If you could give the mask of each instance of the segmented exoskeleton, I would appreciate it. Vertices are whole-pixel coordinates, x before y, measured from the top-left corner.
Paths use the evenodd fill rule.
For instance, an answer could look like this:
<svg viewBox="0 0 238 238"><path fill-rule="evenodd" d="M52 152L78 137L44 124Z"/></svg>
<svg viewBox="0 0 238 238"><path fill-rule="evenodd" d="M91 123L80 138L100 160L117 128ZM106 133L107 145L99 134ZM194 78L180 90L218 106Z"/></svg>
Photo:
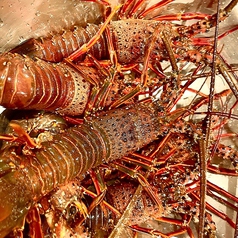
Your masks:
<svg viewBox="0 0 238 238"><path fill-rule="evenodd" d="M44 149L44 146L47 147L46 152L45 152L41 149L30 150L30 155L21 155L22 153L24 154L24 151L23 151L21 146L19 147L15 150L16 147L13 147L9 148L3 152L3 155L10 155L13 160L9 159L6 167L4 167L5 165L3 162L3 174L7 181L8 182L12 181L11 173L9 176L8 173L11 169L11 165L13 168L15 163L17 167L18 163L19 163L19 171L23 171L23 172L27 170L30 172L29 173L25 175L28 175L31 177L31 181L34 181L37 187L37 183L36 181L42 178L45 187L41 188L46 192L50 191L51 188L60 185L63 180L68 183L68 179L72 178L70 174L69 176L69 172L68 168L71 168L69 164L69 166L59 167L55 164L54 164L58 157L59 158L63 158L68 162L72 162L71 160L72 158L73 162L78 162L73 160L74 159L76 155L74 152L74 150L83 152L86 150L76 143L73 146L73 143L69 144L70 142L66 141L65 138L70 138L71 141L75 141L76 134L77 134L76 130L81 130L79 131L83 133L85 132L86 133L84 129L80 129L70 128L62 137L62 133L58 135L53 138L53 142L46 142L42 143ZM113 132L114 134L110 138L106 136L104 136L105 141L109 141L109 142L106 147L107 149L110 148L110 145L117 145L118 139L116 134L115 133L117 132ZM200 60L199 59L201 55L197 55L193 54L193 52L186 51L185 55L182 57L183 61L184 59L190 61L194 57L194 61ZM10 197L8 201L10 201L8 204L10 204L8 208L17 201L16 200L18 195L17 192L19 192L16 188L15 191L14 196ZM34 153L38 153L37 154L36 158L40 160L42 159L43 162L42 164L45 166L46 171L45 174L41 168L41 164L40 166L36 161L34 155ZM123 137L122 133L122 139L124 142L123 147L126 151L127 146L131 147L128 143L129 140L128 137ZM39 192L34 194L34 191L33 193L35 196L33 200L36 199L36 200L40 198L40 197L44 195L42 191ZM140 123L139 115L138 117L134 115L132 118L133 123L129 124L128 125L136 124L138 120ZM93 146L95 139L98 134L88 134L88 136L92 136L93 137L89 137L93 139L89 144ZM211 59L212 54L204 54L206 55L202 54L205 58L205 60L210 61ZM202 199L202 196L201 196L197 198L192 197L192 202L195 203ZM58 152L56 154L56 148L58 148L58 151L64 152L66 154L62 155L63 157L58 156ZM171 39L167 36L166 35L164 39L170 40L174 43L178 43L176 39ZM97 154L97 150L99 147L99 143L97 146L96 144L92 153L93 154ZM87 125L88 125L87 123L86 126L82 126L81 128L87 128L87 132L93 133ZM66 145L72 146L68 148L73 149L68 153L66 149L65 148ZM49 157L54 160L52 162L47 160L47 163L45 159L44 162L43 159ZM37 168L39 169L39 175L39 176L34 177L35 173L33 172L37 171ZM174 127L174 125L170 125L165 129L166 133L169 129ZM73 167L72 176L76 175L76 172L75 172L78 168L77 169L72 166ZM59 172L59 171L62 167L63 174L62 172L62 177L63 175L67 178L62 178L60 173ZM179 175L178 177L175 176L173 177L175 180L171 182L177 182L176 178L177 179L179 180L180 179ZM162 127L158 128L160 129L157 128L157 130L160 130L158 134L163 133ZM208 110L207 114L212 115L213 111L212 110ZM92 166L96 165L92 160L88 160L91 162L89 162ZM209 45L208 47L203 47L204 50L208 50L211 49ZM17 161L19 158L19 162L17 162L14 159L15 154L17 154ZM168 47L164 50L165 54L168 53L169 47ZM118 129L121 125L116 124L113 123L116 128ZM154 40L158 38L157 37L154 30L153 36L154 36ZM213 170L215 172L219 172L219 170L215 170L217 169L214 165ZM232 172L228 170L226 171L220 171L221 172L225 172L228 174ZM17 181L19 182L17 185L22 188L21 183L21 181ZM141 228L135 227L131 227L137 231ZM182 152L186 151L186 147L182 147ZM151 111L149 109L145 112L149 114L150 114ZM228 117L233 115L227 113L225 116ZM104 135L100 130L100 134L99 138ZM167 119L162 117L162 122L163 122L167 121L165 120ZM201 76L196 74L192 76L196 76L199 78ZM206 161L205 155L204 157L202 157L203 161ZM26 162L27 164L30 159L29 167L27 167ZM186 163L183 164L182 167L184 170L183 166L187 167ZM31 188L29 184L24 185L29 188ZM51 172L51 168L55 169L53 173ZM219 113L222 118L222 112L218 112L218 115ZM14 226L19 227L19 226L16 222ZM137 144L138 148L141 148L138 146L142 146L141 144ZM154 167L152 164L151 167L152 172ZM26 196L24 193L24 198L28 197L26 192ZM198 108L194 107L196 108L192 108L192 110L196 110ZM163 59L168 59L168 54L167 56ZM183 75L179 73L179 76L183 77ZM147 147L148 151L150 151L150 147ZM9 194L13 196L13 191ZM153 42L153 37L149 40L152 40L152 44ZM169 98L165 103L165 104L168 103ZM148 121L148 124L151 124L151 121ZM72 136L68 134L66 134L71 132ZM129 161L129 164L132 160L132 157ZM166 165L165 163L165 169L168 169ZM130 109L128 109L128 112L131 113ZM171 185L168 183L164 186L169 185L167 186ZM131 130L127 130L128 134ZM61 161L60 161L59 165L62 165ZM30 197L30 201L32 201L32 197ZM94 221L93 219L95 218L91 217L92 221ZM133 55L128 57L133 58ZM178 192L177 196L181 195ZM143 233L147 230L142 230ZM177 59L178 59L176 53L175 55ZM198 90L195 92L199 94ZM206 100L206 98L204 95L204 100ZM121 117L123 118L119 118L124 120L125 118ZM154 135L155 131L151 133ZM89 145L87 144L87 138L85 144ZM47 175L50 179L48 181ZM202 188L203 184L201 183L200 183ZM165 133L164 132L163 136L167 134ZM82 172L78 171L80 175L81 173ZM234 174L235 175L235 171L232 171ZM146 47L150 45L146 44ZM162 43L160 46L164 46ZM152 53L151 55L153 55L154 49ZM112 141L111 138L115 138ZM206 137L206 141L210 141L207 139ZM82 141L82 138L78 140ZM90 153L90 150L88 150L88 153ZM49 176L52 175L52 173L54 177ZM57 181L59 183L57 183L53 181ZM5 193L5 190L1 190ZM140 196L140 193L136 195ZM179 198L180 201L183 198ZM114 203L113 206L117 206ZM21 56L17 56L16 58L20 57ZM24 171L24 165L25 166L26 166ZM130 22L129 20L126 22ZM174 54L170 54L170 56L172 55ZM206 97L210 97L212 96L208 96ZM148 143L152 140L148 141ZM76 148L80 148L79 150ZM124 155L123 153L120 155ZM87 168L91 168L90 166ZM22 177L19 178L23 178L23 174ZM185 44L186 45L189 41ZM174 72L173 70L172 75ZM191 108L187 109L190 110ZM109 128L106 129L110 129L110 126ZM197 53L197 52L198 51L194 52ZM186 56L187 53L188 56ZM210 86L213 87L213 85ZM145 140L144 137L143 140ZM236 160L233 161L236 162ZM40 168L37 167L39 165L39 167ZM141 171L138 172L141 173ZM132 190L131 193L133 193ZM11 202L10 200L12 198ZM9 210L13 211L10 209L9 209ZM185 39L186 41L186 36ZM140 52L139 55L141 54ZM67 65L66 68L68 67ZM185 89L186 91L186 86ZM88 148L91 146L87 147ZM24 158L25 160L22 159ZM81 163L80 161L79 164ZM14 169L13 172L14 174ZM199 176L201 175L196 175ZM9 230L11 229L10 227Z"/></svg>
<svg viewBox="0 0 238 238"><path fill-rule="evenodd" d="M100 25L89 24L86 28L77 27L73 30L67 30L60 34L44 38L35 39L31 39L11 50L14 53L24 54L53 62L59 62L66 58L73 60L81 61L86 57L81 54L87 52L99 59L108 59L112 49L115 50L118 62L122 64L144 62L147 53L150 61L157 61L168 60L172 57L175 59L197 62L206 61L211 62L213 50L213 38L200 37L196 37L197 34L205 32L217 24L216 20L218 17L220 22L225 19L236 4L237 0L233 0L218 14L211 15L201 14L194 14L194 18L203 19L190 26L177 25L171 22L171 20L192 19L193 16L185 13L178 16L175 15L170 17L170 21L163 21L163 16L158 20L142 19L148 17L146 12L150 12L157 7L156 4L143 12L136 13L132 11L132 14L137 15L137 19L125 19L125 16L121 16L124 9L121 9L117 20L113 20L107 26L109 30L105 32L100 32ZM94 36L95 41L87 47L87 43L91 41ZM160 4L162 6L167 4L171 1L167 0ZM137 10L144 1L138 1ZM81 46L86 46L78 52ZM125 2L125 7L130 3ZM110 47L109 41L113 44Z"/></svg>
<svg viewBox="0 0 238 238"><path fill-rule="evenodd" d="M82 54L87 52L93 55L99 59L111 59L116 65L118 60L118 62L125 65L137 63L144 63L144 68L141 75L140 86L147 86L148 81L146 77L148 66L148 61L153 62L150 67L157 72L160 77L167 78L162 70L158 69L158 65L160 61L170 61L173 72L178 73L176 88L180 87L179 82L183 77L179 71L176 61L186 61L198 63L205 63L199 68L205 68L212 63L213 45L213 38L195 38L196 34L206 31L212 26L217 25L216 18L223 20L236 4L234 0L219 14L215 14L211 16L206 16L206 19L188 27L180 25L176 25L170 22L162 22L154 20L134 19L111 21L104 33L100 32L100 26L89 25L86 29L79 28L72 31L66 31L63 35L59 34L49 38L33 39L12 50L15 54L7 53L0 55L0 73L1 77L0 100L1 105L8 108L27 109L42 109L50 111L55 111L61 114L76 115L82 114L89 103L90 105L90 97L95 99L95 92L91 91L90 82L102 83L106 81L95 76L91 77L92 72L100 75L100 70L86 69L81 66L74 65L71 61L79 61L83 59ZM238 97L238 89L235 82L236 77L232 72L228 74L229 68L218 53L217 66L218 70L224 77L237 99ZM41 60L57 62L64 60L69 63L52 64ZM114 76L109 74L108 85L112 84ZM141 88L130 94L133 95L142 89ZM6 98L2 95L12 95ZM22 56L18 54L27 54L27 56ZM107 86L105 92L111 87ZM204 19L204 14L199 17ZM116 53L113 58L114 49ZM27 57L31 55L34 59ZM36 57L43 60L35 59Z"/></svg>
<svg viewBox="0 0 238 238"><path fill-rule="evenodd" d="M0 236L3 237L9 233L15 227L21 227L23 219L28 211L37 200L58 186L67 182L77 176L85 174L91 168L97 166L103 162L107 162L113 159L117 159L133 151L154 140L159 133L159 129L160 125L155 104L148 104L142 105L138 104L130 107L115 110L103 114L89 122L77 127L73 127L60 134L54 136L53 141L41 143L41 149L33 149L30 155L25 155L15 147L11 147L1 152L1 169L0 192L1 203L0 208L1 213L0 232Z"/></svg>
<svg viewBox="0 0 238 238"><path fill-rule="evenodd" d="M62 63L58 64L50 64L42 60L35 60L16 54L7 53L0 56L1 74L1 83L0 104L6 108L21 109L49 110L58 112L61 114L75 115L82 114L87 104L91 87L88 78L92 77L97 80L100 80L100 72L95 73L95 69L81 66L76 70Z"/></svg>

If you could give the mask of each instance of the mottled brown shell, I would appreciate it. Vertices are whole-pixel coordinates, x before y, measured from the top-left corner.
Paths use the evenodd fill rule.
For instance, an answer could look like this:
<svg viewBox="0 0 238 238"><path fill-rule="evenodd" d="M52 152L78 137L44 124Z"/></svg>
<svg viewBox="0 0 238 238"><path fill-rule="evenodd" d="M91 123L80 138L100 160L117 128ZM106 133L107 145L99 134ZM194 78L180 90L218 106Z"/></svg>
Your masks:
<svg viewBox="0 0 238 238"><path fill-rule="evenodd" d="M151 44L155 44L154 45L151 50L150 56L150 60L157 60L168 59L168 52L166 52L166 49L160 35L162 32L166 33L171 37L175 36L175 29L173 29L171 24L167 23L163 23L156 21L146 20L130 19L125 20L111 22L111 26L110 28L115 48L117 53L118 61L122 63L133 63L144 62L145 55L148 48ZM152 41L155 40L155 42Z"/></svg>

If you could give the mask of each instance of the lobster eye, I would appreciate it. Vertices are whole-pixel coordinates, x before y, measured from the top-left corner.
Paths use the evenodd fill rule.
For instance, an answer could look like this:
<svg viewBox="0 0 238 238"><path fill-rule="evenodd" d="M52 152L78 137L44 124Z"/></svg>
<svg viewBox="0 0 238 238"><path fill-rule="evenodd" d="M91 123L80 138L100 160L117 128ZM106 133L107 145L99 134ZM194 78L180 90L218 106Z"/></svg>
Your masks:
<svg viewBox="0 0 238 238"><path fill-rule="evenodd" d="M69 211L69 215L71 216L75 216L76 212L77 214L77 209L75 205L71 205Z"/></svg>

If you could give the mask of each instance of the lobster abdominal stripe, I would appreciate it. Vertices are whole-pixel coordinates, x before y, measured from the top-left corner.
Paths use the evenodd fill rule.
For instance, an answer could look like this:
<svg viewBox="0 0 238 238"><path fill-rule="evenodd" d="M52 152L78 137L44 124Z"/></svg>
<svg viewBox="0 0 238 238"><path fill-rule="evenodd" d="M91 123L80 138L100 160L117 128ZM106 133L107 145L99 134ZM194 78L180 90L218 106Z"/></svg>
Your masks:
<svg viewBox="0 0 238 238"><path fill-rule="evenodd" d="M133 106L114 110L102 114L90 122L78 127L73 127L61 134L56 135L52 141L42 142L42 148L32 150L32 155L26 155L18 154L17 147L13 147L8 150L4 150L0 156L1 158L0 162L4 171L1 171L2 177L0 181L0 237L4 237L15 227L20 227L23 218L35 202L58 186L68 182L72 178L85 174L90 169L104 162L108 162L121 157L144 146L154 140L158 136L159 122L157 116L156 104L146 104L142 105L138 104Z"/></svg>

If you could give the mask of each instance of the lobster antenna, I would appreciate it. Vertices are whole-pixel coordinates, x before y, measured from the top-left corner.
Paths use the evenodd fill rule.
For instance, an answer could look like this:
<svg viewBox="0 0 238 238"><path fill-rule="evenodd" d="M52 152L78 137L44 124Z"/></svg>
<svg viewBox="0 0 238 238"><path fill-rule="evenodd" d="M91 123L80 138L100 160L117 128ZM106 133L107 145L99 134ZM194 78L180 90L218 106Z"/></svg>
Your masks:
<svg viewBox="0 0 238 238"><path fill-rule="evenodd" d="M204 236L205 211L206 192L207 182L206 176L207 170L207 162L209 161L210 157L209 151L211 136L211 130L210 130L212 122L211 117L212 115L209 113L207 117L206 126L206 134L205 143L200 143L200 150L205 153L200 153L200 178L201 182L200 189L200 205L199 226L199 235L198 233L199 238L203 238ZM216 66L218 35L219 21L219 17L217 17L216 20L215 34L214 37L215 37L214 42L214 50L212 59L211 78L209 95L208 108L208 112L212 112L213 110L213 105L215 90L214 92L215 84ZM220 10L220 1L218 1L217 8L217 12L221 11Z"/></svg>

